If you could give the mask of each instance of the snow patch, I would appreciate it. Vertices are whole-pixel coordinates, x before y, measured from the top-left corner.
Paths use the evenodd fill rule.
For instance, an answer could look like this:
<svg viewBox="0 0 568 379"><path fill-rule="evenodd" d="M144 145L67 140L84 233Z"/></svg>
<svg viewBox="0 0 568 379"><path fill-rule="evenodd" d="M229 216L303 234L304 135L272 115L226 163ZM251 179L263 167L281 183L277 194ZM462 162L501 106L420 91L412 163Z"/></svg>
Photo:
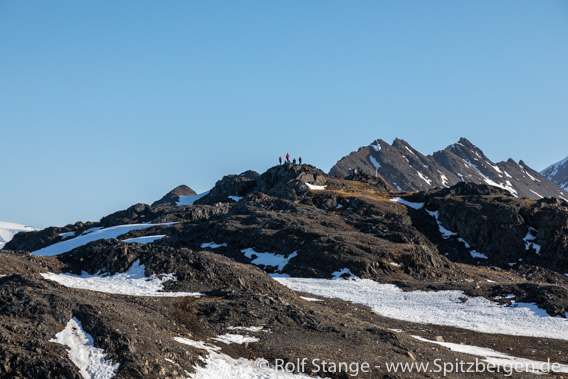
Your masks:
<svg viewBox="0 0 568 379"><path fill-rule="evenodd" d="M159 226L168 226L176 223L162 223L160 224L131 224L115 226L107 228L93 228L93 231L89 230L77 237L59 242L35 251L31 253L32 255L47 256L51 256L65 253L79 247L91 242L102 239L109 239L116 238L131 231L144 229Z"/></svg>
<svg viewBox="0 0 568 379"><path fill-rule="evenodd" d="M286 257L276 254L266 252L262 253L258 252L251 248L247 248L240 251L248 258L253 260L250 262L255 265L270 266L275 266L280 273L284 267L288 264L291 259L297 256L297 252L296 251L290 254ZM253 256L257 256L254 259Z"/></svg>
<svg viewBox="0 0 568 379"><path fill-rule="evenodd" d="M75 231L71 231L71 232L62 233L58 234L63 239L72 238L70 237L75 237L76 233Z"/></svg>
<svg viewBox="0 0 568 379"><path fill-rule="evenodd" d="M531 189L529 189L532 193L536 195L540 198L542 198L544 197Z"/></svg>
<svg viewBox="0 0 568 379"><path fill-rule="evenodd" d="M431 185L432 184L432 180L425 177L421 172L417 171L418 174L421 179L425 181L428 185Z"/></svg>
<svg viewBox="0 0 568 379"><path fill-rule="evenodd" d="M228 196L228 198L235 201L236 202L240 201L243 197L233 196Z"/></svg>
<svg viewBox="0 0 568 379"><path fill-rule="evenodd" d="M506 374L514 372L529 372L535 374L545 374L549 373L553 367L555 372L560 373L568 373L568 365L558 363L538 361L522 358L512 356L487 348L471 345L441 342L430 340L417 336L411 336L421 341L440 345L457 352L484 357L483 361L487 362L496 366L500 366Z"/></svg>
<svg viewBox="0 0 568 379"><path fill-rule="evenodd" d="M437 211L430 211L426 209L426 211L430 216L434 217L439 227L439 230L441 234L444 239L448 239L449 237L457 235L457 233L452 232L442 226L441 222L439 220L439 212Z"/></svg>
<svg viewBox="0 0 568 379"><path fill-rule="evenodd" d="M376 169L380 169L381 167L380 163L371 155L370 154L369 158L371 162L374 166Z"/></svg>
<svg viewBox="0 0 568 379"><path fill-rule="evenodd" d="M322 301L322 299L314 298L310 297L298 296L302 299L310 302L317 302Z"/></svg>
<svg viewBox="0 0 568 379"><path fill-rule="evenodd" d="M113 365L112 360L106 360L104 350L94 346L94 341L91 335L90 335L83 330L81 322L77 319L73 317L62 331L56 334L55 338L48 341L69 347L68 355L71 361L80 369L80 373L83 378L102 379L106 379L113 378L120 365L119 363Z"/></svg>
<svg viewBox="0 0 568 379"><path fill-rule="evenodd" d="M91 275L84 272L80 275L75 275L67 273L60 274L50 273L43 273L41 274L45 279L54 281L67 287L116 294L138 296L167 297L192 297L205 296L199 293L181 292L161 292L166 281L177 280L173 274L167 274L158 276L154 275L146 277L144 273L145 269L145 265L140 265L140 260L136 260L132 265L129 270L123 273L117 273L111 276L107 274L98 274Z"/></svg>
<svg viewBox="0 0 568 379"><path fill-rule="evenodd" d="M327 186L318 185L314 185L309 183L305 183L311 191L312 190L324 190Z"/></svg>
<svg viewBox="0 0 568 379"><path fill-rule="evenodd" d="M481 297L468 297L461 291L417 291L405 292L391 284L380 284L368 279L336 280L297 278L276 278L277 281L293 290L330 298L337 298L368 306L381 315L410 322L451 326L462 328L484 333L493 333L568 340L568 321L560 317L550 317L532 304L517 304L513 307L499 304Z"/></svg>
<svg viewBox="0 0 568 379"><path fill-rule="evenodd" d="M194 202L209 194L210 191L207 191L200 194L192 195L185 195L179 196L179 198L175 205L179 206L190 205L194 205Z"/></svg>
<svg viewBox="0 0 568 379"><path fill-rule="evenodd" d="M381 147L379 142L377 141L376 140L376 144L372 144L370 145L372 149L373 148L376 152L377 150L377 152L381 150Z"/></svg>
<svg viewBox="0 0 568 379"><path fill-rule="evenodd" d="M150 236L146 236L134 238L127 239L123 240L123 242L132 243L142 243L140 244L152 243L155 241L160 239L166 236L167 235L154 235Z"/></svg>
<svg viewBox="0 0 568 379"><path fill-rule="evenodd" d="M391 198L390 201L396 202L407 206L417 210L422 208L424 205L424 203L420 203L410 202L399 197L394 197L396 198Z"/></svg>
<svg viewBox="0 0 568 379"><path fill-rule="evenodd" d="M525 247L526 251L531 251L529 250L534 249L536 254L540 256L541 247L540 245L533 242L536 238L537 231L536 229L529 226L529 229L527 234L523 240L525 243Z"/></svg>

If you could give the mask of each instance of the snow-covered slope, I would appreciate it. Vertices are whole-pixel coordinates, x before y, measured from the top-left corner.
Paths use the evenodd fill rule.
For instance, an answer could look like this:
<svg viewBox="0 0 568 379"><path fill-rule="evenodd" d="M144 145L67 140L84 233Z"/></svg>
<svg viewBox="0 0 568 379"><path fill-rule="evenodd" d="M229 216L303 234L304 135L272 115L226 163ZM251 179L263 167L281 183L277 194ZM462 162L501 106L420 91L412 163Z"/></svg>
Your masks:
<svg viewBox="0 0 568 379"><path fill-rule="evenodd" d="M0 249L2 249L5 245L8 242L18 233L24 231L31 231L36 230L29 226L24 225L15 223L0 221Z"/></svg>
<svg viewBox="0 0 568 379"><path fill-rule="evenodd" d="M558 185L562 188L568 191L568 156L566 158L552 165L541 171L541 174L548 179Z"/></svg>

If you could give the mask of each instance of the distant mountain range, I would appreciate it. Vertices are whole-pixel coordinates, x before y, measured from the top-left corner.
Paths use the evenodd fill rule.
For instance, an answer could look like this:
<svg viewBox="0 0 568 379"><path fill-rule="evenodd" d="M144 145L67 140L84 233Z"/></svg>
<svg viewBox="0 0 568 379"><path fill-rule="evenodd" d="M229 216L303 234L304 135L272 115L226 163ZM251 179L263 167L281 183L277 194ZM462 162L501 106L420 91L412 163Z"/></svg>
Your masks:
<svg viewBox="0 0 568 379"><path fill-rule="evenodd" d="M565 159L554 164L541 171L542 175L558 185L565 190L568 190L568 156Z"/></svg>
<svg viewBox="0 0 568 379"><path fill-rule="evenodd" d="M355 169L373 175L381 176L395 189L403 191L420 191L440 187L449 187L459 182L471 182L479 184L488 184L505 189L515 196L535 199L550 197L568 199L568 193L551 179L564 175L565 189L568 182L568 160L558 163L544 170L542 175L525 164L521 159L518 163L510 159L505 162L494 163L477 147L465 138L461 138L458 142L430 155L423 155L402 139L395 139L391 145L380 139L342 158L330 169L330 175L349 176Z"/></svg>

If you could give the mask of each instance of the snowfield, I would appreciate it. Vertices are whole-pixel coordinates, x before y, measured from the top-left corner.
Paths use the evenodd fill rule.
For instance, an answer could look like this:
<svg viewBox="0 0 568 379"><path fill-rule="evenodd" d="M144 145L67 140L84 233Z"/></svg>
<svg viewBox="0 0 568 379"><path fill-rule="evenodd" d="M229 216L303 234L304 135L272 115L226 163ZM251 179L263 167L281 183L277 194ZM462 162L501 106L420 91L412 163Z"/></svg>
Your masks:
<svg viewBox="0 0 568 379"><path fill-rule="evenodd" d="M140 265L140 261L136 260L128 271L110 276L105 274L99 274L91 275L84 273L81 275L45 273L40 274L46 279L51 280L67 287L124 295L162 297L196 297L203 295L199 293L181 292L162 292L163 285L166 281L177 280L173 274L161 275L160 277L153 275L147 278L144 273L145 269L145 265Z"/></svg>
<svg viewBox="0 0 568 379"><path fill-rule="evenodd" d="M404 292L393 284L380 284L368 279L333 280L317 279L274 277L277 281L293 290L330 298L337 298L368 306L376 312L387 317L417 323L427 323L457 327L484 333L502 334L550 338L568 340L568 320L560 317L552 317L534 304L517 303L510 307L501 305L481 297L468 297L461 291L440 291L434 292L418 291ZM467 299L464 303L461 299Z"/></svg>

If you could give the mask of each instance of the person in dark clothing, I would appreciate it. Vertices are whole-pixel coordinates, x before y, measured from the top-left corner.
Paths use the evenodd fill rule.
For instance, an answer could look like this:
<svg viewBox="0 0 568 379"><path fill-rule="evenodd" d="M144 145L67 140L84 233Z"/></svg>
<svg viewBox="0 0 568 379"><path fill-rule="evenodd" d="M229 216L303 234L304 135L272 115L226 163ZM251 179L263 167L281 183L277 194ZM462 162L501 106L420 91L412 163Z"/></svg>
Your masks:
<svg viewBox="0 0 568 379"><path fill-rule="evenodd" d="M286 159L287 163L290 163L290 156L288 152L286 155Z"/></svg>
<svg viewBox="0 0 568 379"><path fill-rule="evenodd" d="M279 163L281 166L282 162L282 158L280 155L279 159Z"/></svg>
<svg viewBox="0 0 568 379"><path fill-rule="evenodd" d="M296 164L296 159L294 158L293 160L293 164Z"/></svg>
<svg viewBox="0 0 568 379"><path fill-rule="evenodd" d="M299 161L298 159L300 166L302 163L302 159L303 158L299 157Z"/></svg>

